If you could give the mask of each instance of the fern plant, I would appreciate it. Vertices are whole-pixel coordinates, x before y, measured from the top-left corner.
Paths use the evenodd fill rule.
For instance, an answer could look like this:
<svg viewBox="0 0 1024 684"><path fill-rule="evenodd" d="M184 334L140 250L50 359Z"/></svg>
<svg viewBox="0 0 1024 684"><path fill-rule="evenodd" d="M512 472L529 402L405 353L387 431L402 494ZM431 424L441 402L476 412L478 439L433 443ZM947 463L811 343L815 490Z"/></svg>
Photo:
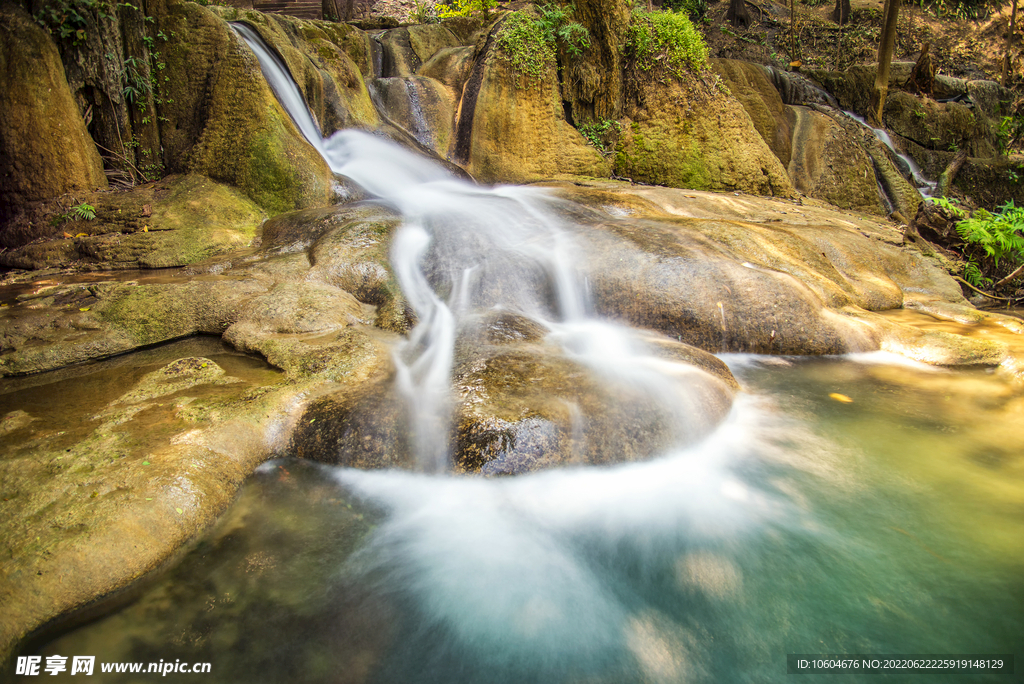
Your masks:
<svg viewBox="0 0 1024 684"><path fill-rule="evenodd" d="M973 215L960 221L956 226L956 231L967 244L979 246L998 268L1001 259L1008 259L1014 262L1024 262L1024 207L1016 208L1012 200L999 207L998 214L981 209L976 210Z"/></svg>
<svg viewBox="0 0 1024 684"><path fill-rule="evenodd" d="M70 218L90 221L95 219L96 215L96 211L94 206L87 203L80 203L80 204L73 206L69 211Z"/></svg>

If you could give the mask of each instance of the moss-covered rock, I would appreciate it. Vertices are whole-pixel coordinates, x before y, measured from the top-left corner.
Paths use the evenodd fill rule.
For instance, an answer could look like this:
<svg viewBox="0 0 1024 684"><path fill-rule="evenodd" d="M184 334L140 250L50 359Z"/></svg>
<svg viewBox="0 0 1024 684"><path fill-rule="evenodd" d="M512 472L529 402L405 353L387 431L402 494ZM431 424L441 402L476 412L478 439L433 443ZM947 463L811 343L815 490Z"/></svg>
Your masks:
<svg viewBox="0 0 1024 684"><path fill-rule="evenodd" d="M288 16L227 8L210 8L217 14L232 21L242 21L254 28L266 42L281 56L303 95L324 136L341 129L353 127L374 129L381 123L371 100L363 75L370 66L369 36L350 25L303 20Z"/></svg>
<svg viewBox="0 0 1024 684"><path fill-rule="evenodd" d="M554 60L538 62L536 76L526 75L514 69L508 53L497 46L494 36L498 26L487 40L466 85L460 107L453 160L466 168L474 177L484 181L521 182L543 179L565 174L608 176L611 164L601 156L565 118Z"/></svg>
<svg viewBox="0 0 1024 684"><path fill-rule="evenodd" d="M845 209L852 209L880 214L883 210L878 194L874 168L871 159L858 144L852 142L843 129L828 116L803 107L791 107L794 121L793 152L788 171L796 189L808 196L822 199Z"/></svg>
<svg viewBox="0 0 1024 684"><path fill-rule="evenodd" d="M336 381L361 381L389 365L390 356L379 340L367 335L360 325L366 313L352 294L322 283L282 283L266 294L250 299L241 309L238 320L224 332L224 339L237 348L261 354L273 365L297 377L318 376Z"/></svg>
<svg viewBox="0 0 1024 684"><path fill-rule="evenodd" d="M266 213L238 190L197 175L167 178L123 193L103 193L83 195L96 209L96 218L91 221L78 220L61 225L62 230L70 237L50 242L35 243L0 254L0 265L29 269L74 267L107 269L160 268L183 266L250 245Z"/></svg>
<svg viewBox="0 0 1024 684"><path fill-rule="evenodd" d="M793 122L787 114L786 107L778 91L761 66L754 63L728 59L714 59L710 61L714 70L723 78L731 93L743 106L757 131L785 167L790 164L793 130Z"/></svg>
<svg viewBox="0 0 1024 684"><path fill-rule="evenodd" d="M390 120L400 126L419 143L442 158L447 156L454 141L453 131L455 99L453 90L431 78L411 76L377 79L373 85Z"/></svg>
<svg viewBox="0 0 1024 684"><path fill-rule="evenodd" d="M785 170L759 134L740 103L726 93L694 77L686 78L686 82L671 78L664 82L657 80L653 74L638 74L634 83L636 97L627 103L619 140L615 148L614 169L616 174L636 181L674 187L713 190L736 190L761 195L791 196L794 192Z"/></svg>
<svg viewBox="0 0 1024 684"><path fill-rule="evenodd" d="M902 138L914 142L924 148L936 150L967 149L970 155L976 157L997 157L998 151L994 133L985 116L978 110L958 102L939 103L930 99L923 99L904 92L897 91L889 93L883 114L887 128Z"/></svg>
<svg viewBox="0 0 1024 684"><path fill-rule="evenodd" d="M166 95L162 111L169 120L162 136L168 170L192 171L235 186L270 213L327 204L331 196L331 173L322 158L301 136L268 87L254 55L221 18L202 6L187 2L172 4L161 21L162 31L171 37L162 52L169 72L176 76L164 85Z"/></svg>
<svg viewBox="0 0 1024 684"><path fill-rule="evenodd" d="M0 117L0 179L4 188L0 208L0 222L5 222L29 202L47 199L71 192L88 192L107 185L101 159L85 126L68 86L59 54L49 35L23 10L12 4L4 4L0 9ZM16 235L0 230L0 246L13 247L51 233L53 227L45 225L27 229Z"/></svg>

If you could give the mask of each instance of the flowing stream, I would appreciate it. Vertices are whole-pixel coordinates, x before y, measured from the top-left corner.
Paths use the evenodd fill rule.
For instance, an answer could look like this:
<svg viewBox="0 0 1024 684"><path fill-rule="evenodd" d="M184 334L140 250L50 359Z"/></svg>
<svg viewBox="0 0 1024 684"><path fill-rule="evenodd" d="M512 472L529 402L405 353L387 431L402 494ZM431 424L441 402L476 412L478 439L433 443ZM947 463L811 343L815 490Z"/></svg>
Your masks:
<svg viewBox="0 0 1024 684"><path fill-rule="evenodd" d="M879 141L888 148L899 161L903 174L909 176L914 185L924 197L930 197L935 190L937 182L926 178L922 169L911 157L898 151L887 132L883 129L873 127L862 117L852 112L843 110L843 113L870 130Z"/></svg>
<svg viewBox="0 0 1024 684"><path fill-rule="evenodd" d="M585 281L577 272L575 239L543 191L513 187L485 189L452 179L441 167L374 136L347 130L322 141L312 118L298 124L333 168L400 213L404 222L393 238L392 265L419 322L395 353L400 387L409 405L420 472L357 471L285 458L263 465L222 520L178 564L125 609L37 648L39 654L89 654L104 662L209 661L216 682L341 682L470 684L755 682L788 681L786 654L999 654L1024 652L1024 483L1021 399L998 377L979 371L953 373L882 354L835 358L724 357L744 388L727 419L699 444L672 447L651 461L600 468L561 469L511 478L449 476L450 377L459 342L488 311L512 311L541 325L560 352L610 382L625 382L661 405L667 423L687 425L701 397L691 386L694 370L653 356L638 333L590 316ZM287 93L291 80L271 54L259 57L281 102L302 102ZM848 675L842 681L906 681L906 675ZM919 681L965 681L964 675L937 673ZM1005 675L974 675L969 681L1007 682ZM195 681L204 675L171 675L166 681ZM140 681L108 673L102 681ZM834 681L829 675L804 675L810 681Z"/></svg>

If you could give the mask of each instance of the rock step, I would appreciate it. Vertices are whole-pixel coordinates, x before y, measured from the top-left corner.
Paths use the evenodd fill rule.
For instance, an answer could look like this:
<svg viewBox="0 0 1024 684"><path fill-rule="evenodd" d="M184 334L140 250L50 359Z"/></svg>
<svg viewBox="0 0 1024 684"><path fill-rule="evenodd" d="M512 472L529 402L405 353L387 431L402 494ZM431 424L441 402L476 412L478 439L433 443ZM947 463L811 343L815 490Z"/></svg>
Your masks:
<svg viewBox="0 0 1024 684"><path fill-rule="evenodd" d="M279 0L275 2L260 2L254 3L254 9L267 13L278 13L305 19L322 19L322 4L321 0Z"/></svg>

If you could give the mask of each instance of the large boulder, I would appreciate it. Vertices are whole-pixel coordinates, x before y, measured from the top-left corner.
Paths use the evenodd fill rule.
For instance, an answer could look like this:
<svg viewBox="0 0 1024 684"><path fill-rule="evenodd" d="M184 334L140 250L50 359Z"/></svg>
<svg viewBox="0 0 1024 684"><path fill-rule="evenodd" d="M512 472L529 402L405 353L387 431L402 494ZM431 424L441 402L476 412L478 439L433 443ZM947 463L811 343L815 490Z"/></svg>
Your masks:
<svg viewBox="0 0 1024 684"><path fill-rule="evenodd" d="M0 202L0 224L4 223L30 202L52 198L68 193L89 192L107 185L102 162L68 86L59 54L49 35L23 10L11 3L0 6L0 92L4 93L0 103L0 175L4 188ZM50 233L53 228L44 226L27 226L16 234L0 230L0 247L13 247Z"/></svg>
<svg viewBox="0 0 1024 684"><path fill-rule="evenodd" d="M638 74L634 85L636 97L627 100L615 153L614 170L616 175L627 177L639 182L705 190L736 190L759 195L791 196L793 188L782 164L758 133L742 106L735 98L693 77L663 80L651 75Z"/></svg>
<svg viewBox="0 0 1024 684"><path fill-rule="evenodd" d="M459 111L453 161L463 166L476 178L490 182L524 182L568 174L592 176L608 176L611 166L566 119L559 89L557 70L553 57L538 64L539 72L534 76L519 74L512 66L509 56L497 44L496 35L503 25L499 22L488 37L464 89Z"/></svg>

